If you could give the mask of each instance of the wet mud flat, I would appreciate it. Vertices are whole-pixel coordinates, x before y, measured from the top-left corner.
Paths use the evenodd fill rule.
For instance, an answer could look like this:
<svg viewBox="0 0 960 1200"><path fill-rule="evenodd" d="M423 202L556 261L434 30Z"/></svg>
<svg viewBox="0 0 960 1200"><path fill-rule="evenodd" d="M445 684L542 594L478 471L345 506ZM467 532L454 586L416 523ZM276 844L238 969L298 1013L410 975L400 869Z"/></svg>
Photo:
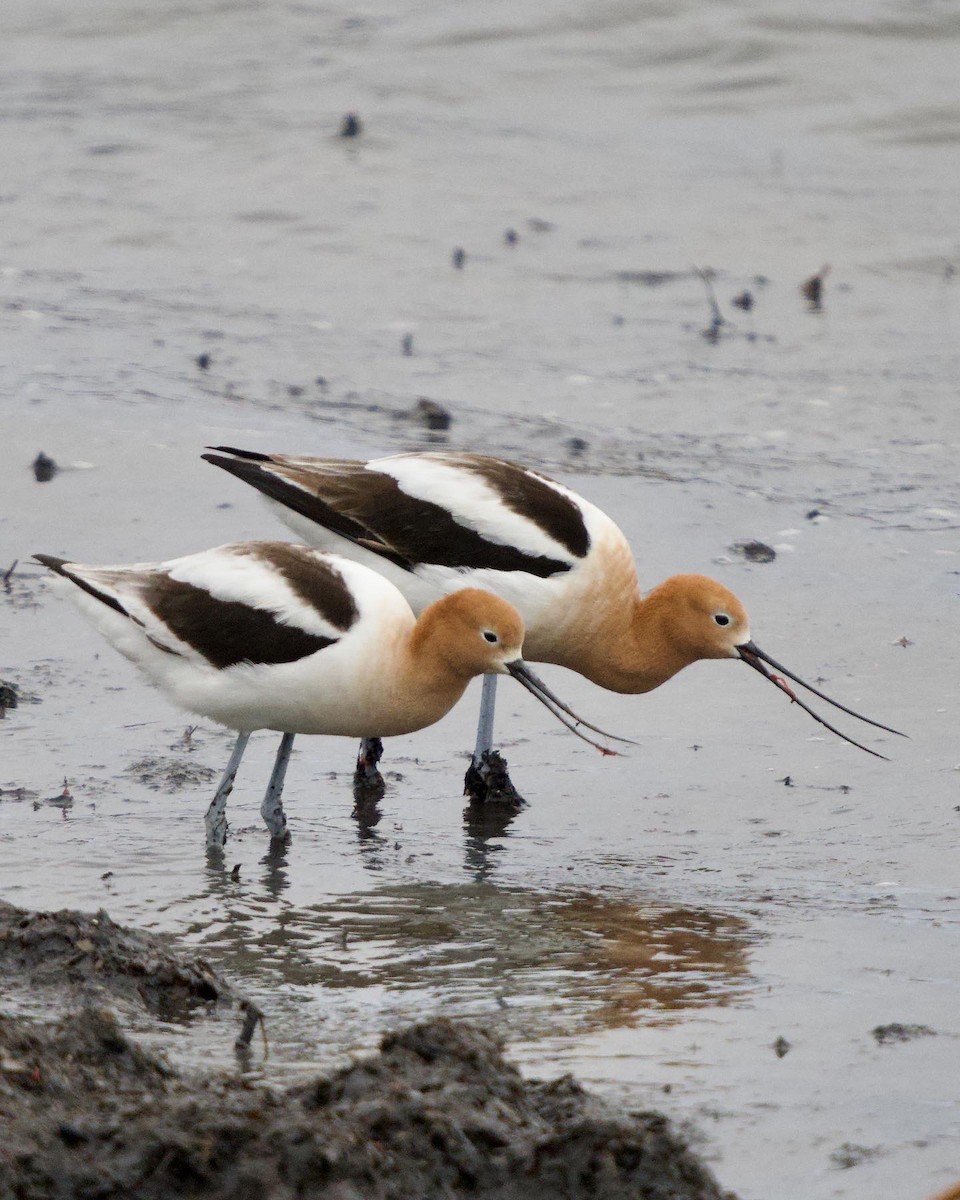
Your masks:
<svg viewBox="0 0 960 1200"><path fill-rule="evenodd" d="M495 1038L472 1024L438 1019L384 1034L377 1055L359 1059L337 1072L284 1089L268 1086L246 1069L253 1051L241 1048L237 1073L185 1071L172 1066L162 1054L139 1047L111 1007L140 1003L149 1014L201 1019L212 1008L244 1003L206 961L178 952L170 940L117 926L106 913L35 913L4 904L0 906L0 989L5 997L29 994L45 1013L0 1014L0 1196L230 1197L308 1195L340 1200L388 1197L648 1197L654 1200L732 1200L659 1112L620 1112L587 1093L569 1075L547 1083L523 1080Z"/></svg>

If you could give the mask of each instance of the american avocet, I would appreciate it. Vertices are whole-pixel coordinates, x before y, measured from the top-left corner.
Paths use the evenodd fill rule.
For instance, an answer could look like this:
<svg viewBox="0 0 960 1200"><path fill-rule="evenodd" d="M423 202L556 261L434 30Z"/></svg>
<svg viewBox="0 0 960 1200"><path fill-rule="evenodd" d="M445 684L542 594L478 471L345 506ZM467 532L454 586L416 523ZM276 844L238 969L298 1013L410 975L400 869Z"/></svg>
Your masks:
<svg viewBox="0 0 960 1200"><path fill-rule="evenodd" d="M55 582L116 649L136 664L174 703L237 731L239 736L206 817L208 845L222 845L226 835L225 806L251 731L266 727L283 733L261 812L273 837L282 837L287 826L280 795L295 734L386 735L412 732L438 721L459 699L472 676L490 672L511 674L581 737L573 722L585 724L536 678L521 659L523 621L513 606L489 592L469 588L441 598L416 617L398 589L380 574L346 558L305 547L271 542L251 542L224 546L157 564L93 567L42 554L34 557L55 573Z"/></svg>
<svg viewBox="0 0 960 1200"><path fill-rule="evenodd" d="M700 658L741 660L767 677L827 729L871 754L884 757L837 730L796 697L783 675L842 711L888 732L898 733L837 703L768 656L751 639L749 619L741 601L723 585L700 574L675 575L642 597L633 556L620 527L592 503L539 472L493 457L453 452L406 453L367 462L275 455L218 447L202 457L255 487L275 504L280 516L308 542L354 557L393 580L417 611L439 594L467 585L490 589L513 603L526 623L525 652L529 660L561 664L616 693L648 693ZM489 777L512 790L491 749L495 676L485 678L476 750L466 786L472 795L484 795ZM368 743L361 745L360 771L370 758Z"/></svg>

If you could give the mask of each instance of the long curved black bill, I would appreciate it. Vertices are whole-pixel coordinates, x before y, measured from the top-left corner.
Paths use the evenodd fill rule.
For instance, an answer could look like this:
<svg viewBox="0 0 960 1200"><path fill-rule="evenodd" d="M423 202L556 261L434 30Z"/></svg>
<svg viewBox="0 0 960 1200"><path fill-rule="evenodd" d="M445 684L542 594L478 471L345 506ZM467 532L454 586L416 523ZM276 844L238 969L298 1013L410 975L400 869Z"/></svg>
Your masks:
<svg viewBox="0 0 960 1200"><path fill-rule="evenodd" d="M505 664L506 671L542 703L564 726L605 755L616 756L619 752L602 745L581 732L580 725L604 737L630 744L636 744L628 739L613 735L585 721L554 694L540 678L532 672L523 660L518 659Z"/></svg>
<svg viewBox="0 0 960 1200"><path fill-rule="evenodd" d="M772 682L815 720L840 738L872 755L886 760L886 756L865 746L832 726L798 697L783 679L767 670L766 664L834 707L857 719L884 731L905 737L903 733L865 716L834 700L805 681L761 650L752 640L737 647L741 659Z"/></svg>

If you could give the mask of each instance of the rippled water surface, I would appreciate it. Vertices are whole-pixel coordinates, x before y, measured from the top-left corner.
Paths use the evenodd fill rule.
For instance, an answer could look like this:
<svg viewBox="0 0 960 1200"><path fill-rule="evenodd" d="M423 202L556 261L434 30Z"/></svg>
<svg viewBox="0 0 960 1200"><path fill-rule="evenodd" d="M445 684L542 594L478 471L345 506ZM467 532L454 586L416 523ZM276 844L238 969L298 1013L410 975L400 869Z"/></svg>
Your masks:
<svg viewBox="0 0 960 1200"><path fill-rule="evenodd" d="M0 677L19 684L22 703L0 723L0 890L21 906L107 908L115 920L173 932L198 945L268 1011L270 1077L285 1078L373 1044L383 1026L435 1012L471 1016L501 1030L530 1072L573 1071L600 1090L693 1122L722 1182L748 1200L925 1197L960 1174L957 742L960 479L957 183L960 179L960 17L952 4L613 3L325 4L6 0L0 20L0 331L0 574L20 560L0 591ZM208 443L358 457L436 443L414 414L422 396L451 410L448 445L509 455L548 469L612 513L632 540L646 585L680 569L711 572L744 597L759 645L852 706L910 733L912 741L867 733L885 763L833 740L752 673L701 663L649 697L617 697L547 667L549 683L588 717L640 740L628 757L603 761L507 686L500 690L502 742L529 807L511 820L478 822L460 796L475 693L434 729L387 744L388 793L377 810L353 811L350 744L299 738L286 785L292 844L271 854L257 813L275 739L255 736L231 803L232 837L223 863L205 857L201 818L231 736L173 711L51 593L28 557L35 549L95 562L159 559L242 537L283 535L253 494L198 460ZM216 1023L169 1037L229 1068L231 1031ZM892 1021L930 1026L937 1036L881 1046L870 1031ZM751 537L776 547L773 563L747 564L729 547ZM64 469L41 485L28 467L41 448ZM799 285L825 266L823 305L811 309ZM336 136L348 110L365 124L356 140Z"/></svg>

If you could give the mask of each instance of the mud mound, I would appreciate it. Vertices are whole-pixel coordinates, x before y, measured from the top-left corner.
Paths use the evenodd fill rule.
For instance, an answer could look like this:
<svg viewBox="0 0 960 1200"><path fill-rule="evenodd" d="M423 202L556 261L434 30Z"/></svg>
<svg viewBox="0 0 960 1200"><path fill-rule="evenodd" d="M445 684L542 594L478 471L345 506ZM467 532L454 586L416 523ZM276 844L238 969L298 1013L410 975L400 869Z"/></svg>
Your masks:
<svg viewBox="0 0 960 1200"><path fill-rule="evenodd" d="M96 999L133 1001L155 1015L170 1020L184 1019L199 1006L238 1000L231 988L203 959L173 949L168 940L115 924L103 909L93 915L68 909L52 913L30 912L0 901L0 993L21 989L35 996L49 991L81 1003Z"/></svg>
<svg viewBox="0 0 960 1200"><path fill-rule="evenodd" d="M503 1057L500 1043L474 1026L437 1019L384 1037L378 1058L359 1063L299 1094L306 1111L356 1131L365 1150L357 1191L343 1194L378 1198L472 1196L506 1198L561 1197L643 1198L647 1200L718 1199L725 1194L658 1113L618 1114L567 1077L549 1083L527 1082Z"/></svg>
<svg viewBox="0 0 960 1200"><path fill-rule="evenodd" d="M524 1082L489 1035L471 1027L440 1020L385 1037L379 1055L312 1084L278 1092L236 1076L183 1076L130 1042L110 1013L86 1007L76 1017L45 1025L0 1016L0 1125L5 1131L0 1163L0 1194L21 1200L204 1197L214 1200L306 1196L329 1200L447 1200L465 1196L502 1200L541 1197L666 1200L721 1200L726 1195L658 1114L617 1115L568 1078L548 1084Z"/></svg>

